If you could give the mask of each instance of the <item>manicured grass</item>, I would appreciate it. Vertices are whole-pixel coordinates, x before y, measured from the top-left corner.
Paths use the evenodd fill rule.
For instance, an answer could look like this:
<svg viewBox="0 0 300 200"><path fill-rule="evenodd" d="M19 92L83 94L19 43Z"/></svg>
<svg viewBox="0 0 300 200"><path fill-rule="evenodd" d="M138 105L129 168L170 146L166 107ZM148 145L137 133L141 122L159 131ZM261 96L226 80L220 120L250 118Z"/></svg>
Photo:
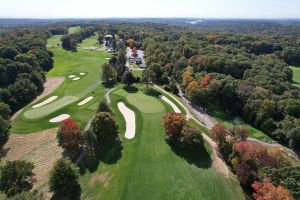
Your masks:
<svg viewBox="0 0 300 200"><path fill-rule="evenodd" d="M54 68L48 72L47 77L56 76L61 76L65 77L64 83L57 89L54 92L35 103L35 104L41 102L54 95L59 97L58 99L43 107L32 109L30 105L26 106L22 113L20 115L12 124L12 133L29 133L47 129L48 128L55 127L59 124L49 123L50 119L61 114L68 114L83 126L87 123L93 114L97 107L98 106L90 106L98 103L103 98L104 92L101 82L101 65L106 62L105 57L109 56L107 53L82 50L75 52L66 51L59 47L54 48L50 48L54 54ZM93 100L82 106L78 106L77 103L89 96L95 96ZM75 75L82 78L80 80L74 81L67 77L70 75ZM48 43L55 43L56 38L50 38ZM79 75L80 71L86 73L83 77ZM66 99L68 96L73 98Z"/></svg>
<svg viewBox="0 0 300 200"><path fill-rule="evenodd" d="M77 26L73 27L69 27L68 30L68 34L77 33L81 30L81 27L80 26Z"/></svg>
<svg viewBox="0 0 300 200"><path fill-rule="evenodd" d="M48 39L47 43L47 47L51 50L53 49L51 48L58 47L58 45L56 45L61 43L61 37L64 35L54 35L54 36Z"/></svg>
<svg viewBox="0 0 300 200"><path fill-rule="evenodd" d="M296 87L300 88L300 67L292 67L291 65L291 69L293 70L293 83L294 81L293 85Z"/></svg>
<svg viewBox="0 0 300 200"><path fill-rule="evenodd" d="M142 73L142 70L132 70L133 75L136 77L141 77Z"/></svg>
<svg viewBox="0 0 300 200"><path fill-rule="evenodd" d="M193 160L185 159L183 155L176 154L165 139L165 135L162 123L162 118L166 112L171 111L169 106L160 99L142 94L140 86L138 91L131 90L128 92L121 88L111 93L112 107L120 127L119 129L122 142L122 148L120 153L116 153L115 149L106 154L104 161L102 160L91 168L87 168L84 174L80 178L80 182L82 190L82 199L131 199L129 200L142 199L206 199L204 200L215 199L244 199L243 193L238 183L230 179L226 178L215 170L211 165L210 148L206 145L205 149L198 154L197 161ZM137 120L137 128L136 137L131 140L124 139L125 126L125 122L116 105L119 100L123 102L135 112ZM151 105L155 102L156 112L149 112L147 106ZM132 97L135 97L140 100L132 101Z"/></svg>
<svg viewBox="0 0 300 200"><path fill-rule="evenodd" d="M100 48L104 46L102 45L100 45L98 41L98 34L96 33L94 33L94 35L90 37L83 40L82 43L78 43L78 46L80 46L80 48L91 48L89 47Z"/></svg>
<svg viewBox="0 0 300 200"><path fill-rule="evenodd" d="M217 122L221 123L227 128L231 128L234 126L233 123L234 117L233 117L226 113L219 111L215 111L211 113L208 113L213 117L214 117ZM249 125L246 125L249 131L249 135L247 136L254 138L264 141L268 142L272 142L273 140L267 135L261 131Z"/></svg>
<svg viewBox="0 0 300 200"><path fill-rule="evenodd" d="M210 134L209 129L202 125L198 123L193 119L189 119L188 122L189 124L197 128L202 132L209 136Z"/></svg>

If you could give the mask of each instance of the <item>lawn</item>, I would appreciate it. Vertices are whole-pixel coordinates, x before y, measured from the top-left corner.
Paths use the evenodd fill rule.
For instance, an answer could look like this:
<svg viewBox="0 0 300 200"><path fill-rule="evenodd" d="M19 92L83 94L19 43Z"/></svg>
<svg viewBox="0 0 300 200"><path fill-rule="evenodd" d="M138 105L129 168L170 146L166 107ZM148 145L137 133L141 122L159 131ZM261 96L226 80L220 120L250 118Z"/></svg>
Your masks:
<svg viewBox="0 0 300 200"><path fill-rule="evenodd" d="M291 65L291 69L293 70L293 85L299 88L300 88L300 67L292 67Z"/></svg>
<svg viewBox="0 0 300 200"><path fill-rule="evenodd" d="M141 91L142 86L138 86L138 90L133 88L127 91L122 88L115 90L111 95L112 107L120 127L119 130L122 143L122 147L119 152L115 149L106 154L100 162L97 162L92 165L85 165L85 171L80 178L82 193L81 199L128 199L132 200L139 199L203 199L245 199L242 190L237 182L226 178L218 172L211 165L210 147L206 145L201 153L200 151L196 160L186 159L184 155L177 149L170 146L165 139L164 130L162 126L162 118L166 112L171 111L171 107L158 98L144 95ZM137 131L134 139L128 140L124 138L125 126L125 121L116 106L119 101L123 102L136 113Z"/></svg>
<svg viewBox="0 0 300 200"><path fill-rule="evenodd" d="M76 33L80 32L81 28L80 26L77 26L73 27L69 27L68 30L68 34Z"/></svg>
<svg viewBox="0 0 300 200"><path fill-rule="evenodd" d="M58 96L58 99L42 107L38 108L32 109L32 104L25 107L21 114L19 116L12 124L12 133L29 133L47 129L57 126L58 124L49 123L49 120L61 114L68 114L83 126L87 123L95 111L100 100L103 98L104 90L101 84L101 65L106 62L105 57L110 56L104 52L98 52L86 50L81 50L74 52L66 51L59 47L48 48L54 53L54 68L48 72L47 77L65 77L65 80L63 84L51 94L43 98L34 104L39 103L52 96ZM94 99L88 103L82 106L78 106L77 103L89 96L94 96ZM58 40L59 37L55 36L48 40L48 44L55 44ZM70 75L76 75L82 79L75 81L67 77ZM85 72L85 75L81 76L81 72Z"/></svg>

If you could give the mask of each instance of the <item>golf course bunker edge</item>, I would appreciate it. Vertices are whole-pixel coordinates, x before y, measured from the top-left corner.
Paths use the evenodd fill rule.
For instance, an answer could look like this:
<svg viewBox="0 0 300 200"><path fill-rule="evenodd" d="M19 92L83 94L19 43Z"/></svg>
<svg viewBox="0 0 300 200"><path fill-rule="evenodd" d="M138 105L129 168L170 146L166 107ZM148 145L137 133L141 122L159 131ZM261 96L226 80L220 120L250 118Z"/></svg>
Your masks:
<svg viewBox="0 0 300 200"><path fill-rule="evenodd" d="M122 102L118 102L117 104L118 108L123 116L126 122L126 125L125 138L129 139L133 139L135 135L136 128L135 113L130 109Z"/></svg>

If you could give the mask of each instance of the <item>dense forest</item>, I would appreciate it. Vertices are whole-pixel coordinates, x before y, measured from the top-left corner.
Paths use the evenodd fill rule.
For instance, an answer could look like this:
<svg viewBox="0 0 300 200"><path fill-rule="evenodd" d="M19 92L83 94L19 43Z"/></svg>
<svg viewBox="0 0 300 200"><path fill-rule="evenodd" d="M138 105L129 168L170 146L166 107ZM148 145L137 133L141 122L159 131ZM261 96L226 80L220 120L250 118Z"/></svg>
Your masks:
<svg viewBox="0 0 300 200"><path fill-rule="evenodd" d="M52 52L48 51L46 48L46 44L47 34L28 30L16 32L11 32L2 36L0 40L0 112L0 134L1 138L5 138L8 134L9 128L10 127L9 122L10 115L18 110L33 100L37 95L43 91L43 85L45 81L45 73L50 70L53 66Z"/></svg>

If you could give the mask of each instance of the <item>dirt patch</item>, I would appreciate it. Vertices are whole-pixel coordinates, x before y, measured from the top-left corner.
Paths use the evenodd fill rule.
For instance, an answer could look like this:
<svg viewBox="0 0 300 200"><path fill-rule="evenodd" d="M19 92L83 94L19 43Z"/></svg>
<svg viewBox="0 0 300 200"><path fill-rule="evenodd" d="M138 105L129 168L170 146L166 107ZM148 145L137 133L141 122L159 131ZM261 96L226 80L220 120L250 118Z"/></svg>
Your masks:
<svg viewBox="0 0 300 200"><path fill-rule="evenodd" d="M4 154L1 159L1 163L4 163L5 161L20 160L26 160L34 163L35 167L33 171L34 171L36 180L35 187L39 186L47 180L49 172L53 166L54 162L62 156L63 149L57 145L56 133L57 129L50 129L41 132L23 135L15 134L11 134L8 141L4 147Z"/></svg>
<svg viewBox="0 0 300 200"><path fill-rule="evenodd" d="M227 177L229 177L230 175L234 175L229 171L228 167L222 159L218 156L217 149L217 144L209 137L206 134L202 133L203 138L209 143L212 148L213 154L213 165L216 169Z"/></svg>
<svg viewBox="0 0 300 200"><path fill-rule="evenodd" d="M103 184L104 187L107 187L109 184L109 180L112 178L110 177L108 172L103 172L99 174L96 174L90 178L90 182L89 183L90 185L94 185L95 183L100 182L102 184Z"/></svg>
<svg viewBox="0 0 300 200"><path fill-rule="evenodd" d="M63 77L50 77L48 78L47 78L45 83L44 84L44 89L42 93L38 96L36 98L32 103L38 102L37 101L51 93L56 89L63 83L65 78ZM22 111L24 109L21 109L12 116L11 120L15 120Z"/></svg>

